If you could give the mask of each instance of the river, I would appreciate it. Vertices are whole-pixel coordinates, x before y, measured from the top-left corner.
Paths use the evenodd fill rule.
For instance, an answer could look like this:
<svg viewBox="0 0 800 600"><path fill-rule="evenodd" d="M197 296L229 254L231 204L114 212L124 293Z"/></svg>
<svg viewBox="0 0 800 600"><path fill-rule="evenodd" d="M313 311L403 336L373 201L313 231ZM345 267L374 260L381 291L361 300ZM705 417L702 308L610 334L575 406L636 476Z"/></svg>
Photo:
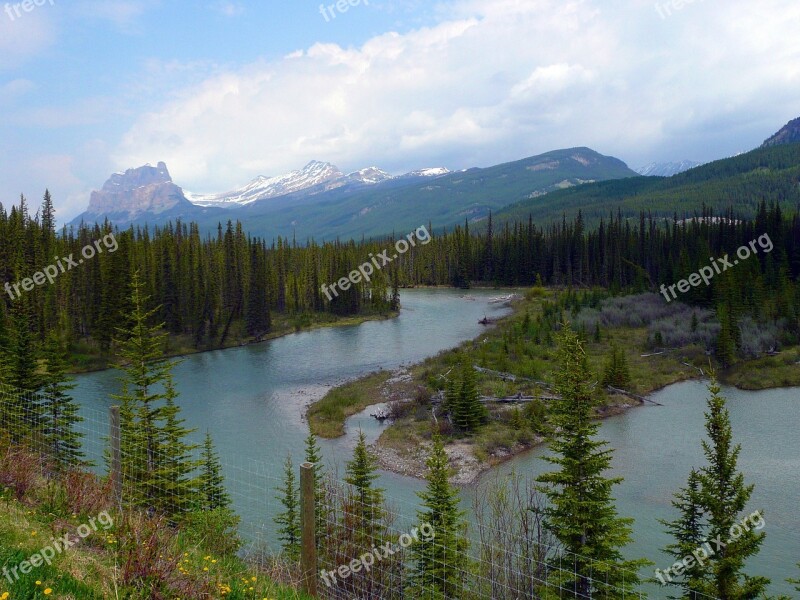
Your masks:
<svg viewBox="0 0 800 600"><path fill-rule="evenodd" d="M307 405L336 383L380 369L392 369L417 362L480 335L479 318L500 316L508 310L487 301L505 291L403 290L401 315L393 320L368 322L357 326L306 331L260 344L188 356L174 371L186 425L197 428L195 439L199 442L207 429L214 436L237 512L243 516L243 535L275 541L271 516L276 509L274 484L282 478L282 464L288 452L297 464L301 461L307 428L302 416ZM659 551L668 541L657 518L671 518L670 495L684 484L692 466L700 466L706 391L703 382L684 382L658 392L652 397L665 406L642 406L602 422L601 435L615 449L614 473L626 479L615 491L620 515L635 517L634 542L626 551L632 557L647 557L663 570L671 563ZM743 444L740 465L748 482L756 484L752 507L765 510L767 540L760 555L750 565L754 571L775 579L771 592L792 594L792 588L779 580L800 574L795 565L800 559L800 429L800 394L796 388L752 393L726 389L736 441ZM87 441L87 451L96 458L102 455L100 438L111 394L119 392L118 373L107 371L79 376L74 396L82 403L88 429L95 433ZM382 428L367 412L348 420L348 436L320 443L329 465L341 472L354 444L354 432L361 427L371 441L377 438ZM383 472L379 482L398 511L412 516L421 481ZM549 466L540 459L546 448L538 448L510 460L482 478L478 486L495 476L513 470L533 477ZM475 485L463 489L465 504L474 493Z"/></svg>

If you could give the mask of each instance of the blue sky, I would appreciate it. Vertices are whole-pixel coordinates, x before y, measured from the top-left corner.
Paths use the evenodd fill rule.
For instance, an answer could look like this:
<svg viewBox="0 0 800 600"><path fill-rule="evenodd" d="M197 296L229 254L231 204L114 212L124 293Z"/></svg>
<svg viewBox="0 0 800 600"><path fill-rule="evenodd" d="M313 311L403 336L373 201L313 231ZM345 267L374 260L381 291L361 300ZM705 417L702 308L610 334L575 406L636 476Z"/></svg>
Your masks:
<svg viewBox="0 0 800 600"><path fill-rule="evenodd" d="M219 192L241 185L259 174L274 175L300 167L312 159L331 161L346 171L376 164L394 174L429 165L454 169L494 164L562 147L585 145L620 158L635 167L654 160L708 160L751 149L800 111L800 8L795 0L694 0L672 9L672 0L454 0L446 2L407 0L362 0L342 13L334 7L324 19L318 1L42 0L29 11L0 2L0 201L7 205L24 192L36 206L46 186L52 189L61 220L76 216L88 203L88 195L114 171L165 160L177 184L195 192Z"/></svg>

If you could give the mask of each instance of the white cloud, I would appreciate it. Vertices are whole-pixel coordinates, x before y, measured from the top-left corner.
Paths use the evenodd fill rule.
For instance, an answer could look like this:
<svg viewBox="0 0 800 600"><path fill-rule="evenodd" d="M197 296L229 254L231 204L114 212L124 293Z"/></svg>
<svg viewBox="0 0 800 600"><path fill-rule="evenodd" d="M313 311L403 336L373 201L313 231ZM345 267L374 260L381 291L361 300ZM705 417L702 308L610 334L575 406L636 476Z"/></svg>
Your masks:
<svg viewBox="0 0 800 600"><path fill-rule="evenodd" d="M394 172L437 163L454 168L491 164L561 147L586 145L636 164L655 158L715 158L735 145L763 139L795 114L800 103L800 6L788 0L707 2L690 4L662 20L651 1L466 0L437 6L442 22L404 34L384 33L355 48L322 42L272 62L258 62L236 70L215 73L141 116L126 134L113 156L119 169L165 159L178 183L199 191L220 191L260 174L275 174L296 168L311 159L329 160L348 170L375 163Z"/></svg>

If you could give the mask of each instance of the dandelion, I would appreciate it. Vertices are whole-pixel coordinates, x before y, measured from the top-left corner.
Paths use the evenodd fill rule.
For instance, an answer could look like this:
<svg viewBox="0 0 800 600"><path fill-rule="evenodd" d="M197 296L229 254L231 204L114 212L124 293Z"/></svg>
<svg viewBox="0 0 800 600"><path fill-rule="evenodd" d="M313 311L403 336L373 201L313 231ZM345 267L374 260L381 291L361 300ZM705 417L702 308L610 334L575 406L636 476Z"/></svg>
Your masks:
<svg viewBox="0 0 800 600"><path fill-rule="evenodd" d="M43 595L50 595L52 593L52 589L50 588L46 588L43 593L45 594Z"/></svg>

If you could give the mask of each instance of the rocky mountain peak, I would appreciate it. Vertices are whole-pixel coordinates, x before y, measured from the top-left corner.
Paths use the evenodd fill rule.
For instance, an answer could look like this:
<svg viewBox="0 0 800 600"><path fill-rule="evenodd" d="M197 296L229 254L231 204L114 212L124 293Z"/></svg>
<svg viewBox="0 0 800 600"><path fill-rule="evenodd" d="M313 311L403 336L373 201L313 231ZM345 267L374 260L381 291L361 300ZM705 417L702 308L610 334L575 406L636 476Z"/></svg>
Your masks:
<svg viewBox="0 0 800 600"><path fill-rule="evenodd" d="M174 184L165 163L160 161L155 167L147 165L112 174L99 191L92 192L87 213L91 215L114 215L118 221L131 221L141 214L147 212L158 214L170 209L183 202L187 202L180 187Z"/></svg>
<svg viewBox="0 0 800 600"><path fill-rule="evenodd" d="M796 143L800 143L800 118L796 118L788 123L776 133L765 141L762 145L762 148L771 147L783 144Z"/></svg>

